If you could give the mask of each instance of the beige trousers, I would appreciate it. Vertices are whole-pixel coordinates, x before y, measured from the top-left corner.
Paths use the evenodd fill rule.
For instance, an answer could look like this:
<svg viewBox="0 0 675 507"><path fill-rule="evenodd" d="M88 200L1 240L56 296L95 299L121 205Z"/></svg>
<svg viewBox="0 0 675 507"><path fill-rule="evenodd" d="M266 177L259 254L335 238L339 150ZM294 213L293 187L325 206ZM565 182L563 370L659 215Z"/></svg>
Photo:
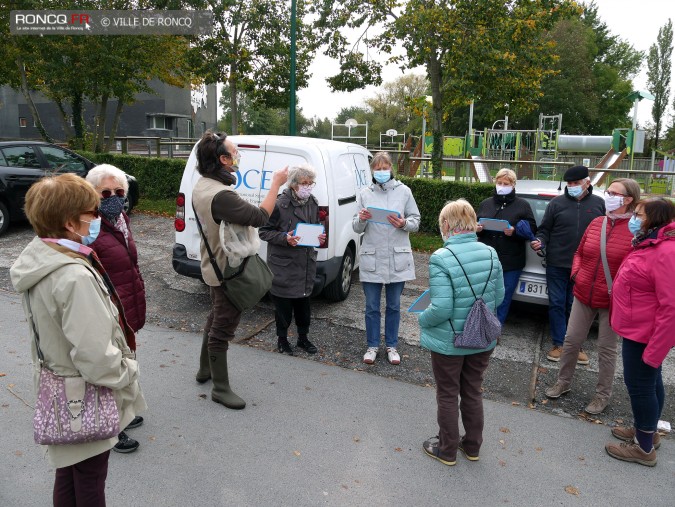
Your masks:
<svg viewBox="0 0 675 507"><path fill-rule="evenodd" d="M609 326L609 311L605 308L592 308L582 303L575 297L573 302L562 351L558 379L564 386L569 387L573 377L577 362L579 350L588 337L588 333L596 314L599 322L598 343L599 374L596 389L596 395L608 400L611 396L616 365L618 337Z"/></svg>

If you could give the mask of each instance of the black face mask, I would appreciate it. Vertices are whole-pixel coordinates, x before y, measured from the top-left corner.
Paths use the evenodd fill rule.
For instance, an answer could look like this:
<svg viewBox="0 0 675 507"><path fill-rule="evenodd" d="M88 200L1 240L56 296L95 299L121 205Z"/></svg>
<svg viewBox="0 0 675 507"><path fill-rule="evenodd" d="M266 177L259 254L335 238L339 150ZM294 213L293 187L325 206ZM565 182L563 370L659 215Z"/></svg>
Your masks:
<svg viewBox="0 0 675 507"><path fill-rule="evenodd" d="M109 221L113 223L117 221L120 215L123 210L124 204L124 198L113 195L108 198L102 198L100 204L99 208L99 212Z"/></svg>

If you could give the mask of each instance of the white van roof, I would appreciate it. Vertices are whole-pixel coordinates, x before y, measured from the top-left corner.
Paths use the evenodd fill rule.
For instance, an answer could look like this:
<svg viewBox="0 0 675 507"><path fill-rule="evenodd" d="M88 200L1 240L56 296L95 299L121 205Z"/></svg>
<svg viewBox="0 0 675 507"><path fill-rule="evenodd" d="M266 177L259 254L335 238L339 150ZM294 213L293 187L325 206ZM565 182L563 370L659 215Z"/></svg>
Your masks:
<svg viewBox="0 0 675 507"><path fill-rule="evenodd" d="M337 147L344 149L345 145L358 151L369 151L362 146L357 144L319 138L273 135L232 135L227 138L237 145L252 144L264 145L270 148L281 147L287 148L290 147L301 149L307 147L308 145L316 147L329 149Z"/></svg>

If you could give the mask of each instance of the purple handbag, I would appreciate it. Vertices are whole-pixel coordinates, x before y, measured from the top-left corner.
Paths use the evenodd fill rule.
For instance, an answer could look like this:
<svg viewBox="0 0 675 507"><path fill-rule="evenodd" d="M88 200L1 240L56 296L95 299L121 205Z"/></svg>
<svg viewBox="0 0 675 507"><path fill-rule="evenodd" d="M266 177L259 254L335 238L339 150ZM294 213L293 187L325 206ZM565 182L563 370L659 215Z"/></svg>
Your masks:
<svg viewBox="0 0 675 507"><path fill-rule="evenodd" d="M30 309L29 294L25 295L33 329L37 353L41 369L39 381L38 393L33 420L34 440L39 445L56 445L79 444L108 439L118 435L120 431L119 414L113 392L110 388L87 383L81 376L69 377L58 376L44 365L44 357L39 345L39 338Z"/></svg>
<svg viewBox="0 0 675 507"><path fill-rule="evenodd" d="M109 439L118 435L120 431L119 414L112 390L106 387L90 384L81 377L60 377L42 364L40 374L38 394L33 421L34 439L37 444L46 445L54 445L77 444Z"/></svg>

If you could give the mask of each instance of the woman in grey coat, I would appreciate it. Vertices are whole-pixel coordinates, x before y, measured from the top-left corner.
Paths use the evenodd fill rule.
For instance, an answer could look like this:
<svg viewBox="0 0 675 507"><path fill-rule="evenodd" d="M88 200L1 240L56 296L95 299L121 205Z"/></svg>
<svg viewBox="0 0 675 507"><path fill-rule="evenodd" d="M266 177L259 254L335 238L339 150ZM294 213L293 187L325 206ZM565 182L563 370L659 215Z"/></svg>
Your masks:
<svg viewBox="0 0 675 507"><path fill-rule="evenodd" d="M317 348L308 340L308 335L311 317L310 300L315 280L317 252L314 247L301 245L303 237L293 235L298 223L319 224L319 209L317 199L311 194L316 178L316 171L307 164L290 168L288 175L288 187L278 197L272 214L267 224L259 229L259 237L268 243L267 254L267 263L274 275L272 287L270 291L275 305L275 317L279 352L293 355L293 350L288 342L287 333L294 313L298 334L297 346L312 354L317 353ZM319 235L319 246L325 245L326 236L325 233Z"/></svg>
<svg viewBox="0 0 675 507"><path fill-rule="evenodd" d="M414 261L408 234L419 229L420 214L410 188L393 178L391 157L385 152L377 152L370 163L373 173L373 184L362 189L357 199L358 212L353 218L352 226L356 233L364 232L360 255L360 279L366 298L365 322L366 326L367 350L363 358L364 363L373 365L379 349L381 316L380 309L381 292L384 286L386 297L385 330L385 341L388 361L394 365L400 364L400 356L397 351L400 316L400 298L405 281L415 279ZM386 223L376 222L377 218L372 215L368 208L376 208L392 211L386 217Z"/></svg>

